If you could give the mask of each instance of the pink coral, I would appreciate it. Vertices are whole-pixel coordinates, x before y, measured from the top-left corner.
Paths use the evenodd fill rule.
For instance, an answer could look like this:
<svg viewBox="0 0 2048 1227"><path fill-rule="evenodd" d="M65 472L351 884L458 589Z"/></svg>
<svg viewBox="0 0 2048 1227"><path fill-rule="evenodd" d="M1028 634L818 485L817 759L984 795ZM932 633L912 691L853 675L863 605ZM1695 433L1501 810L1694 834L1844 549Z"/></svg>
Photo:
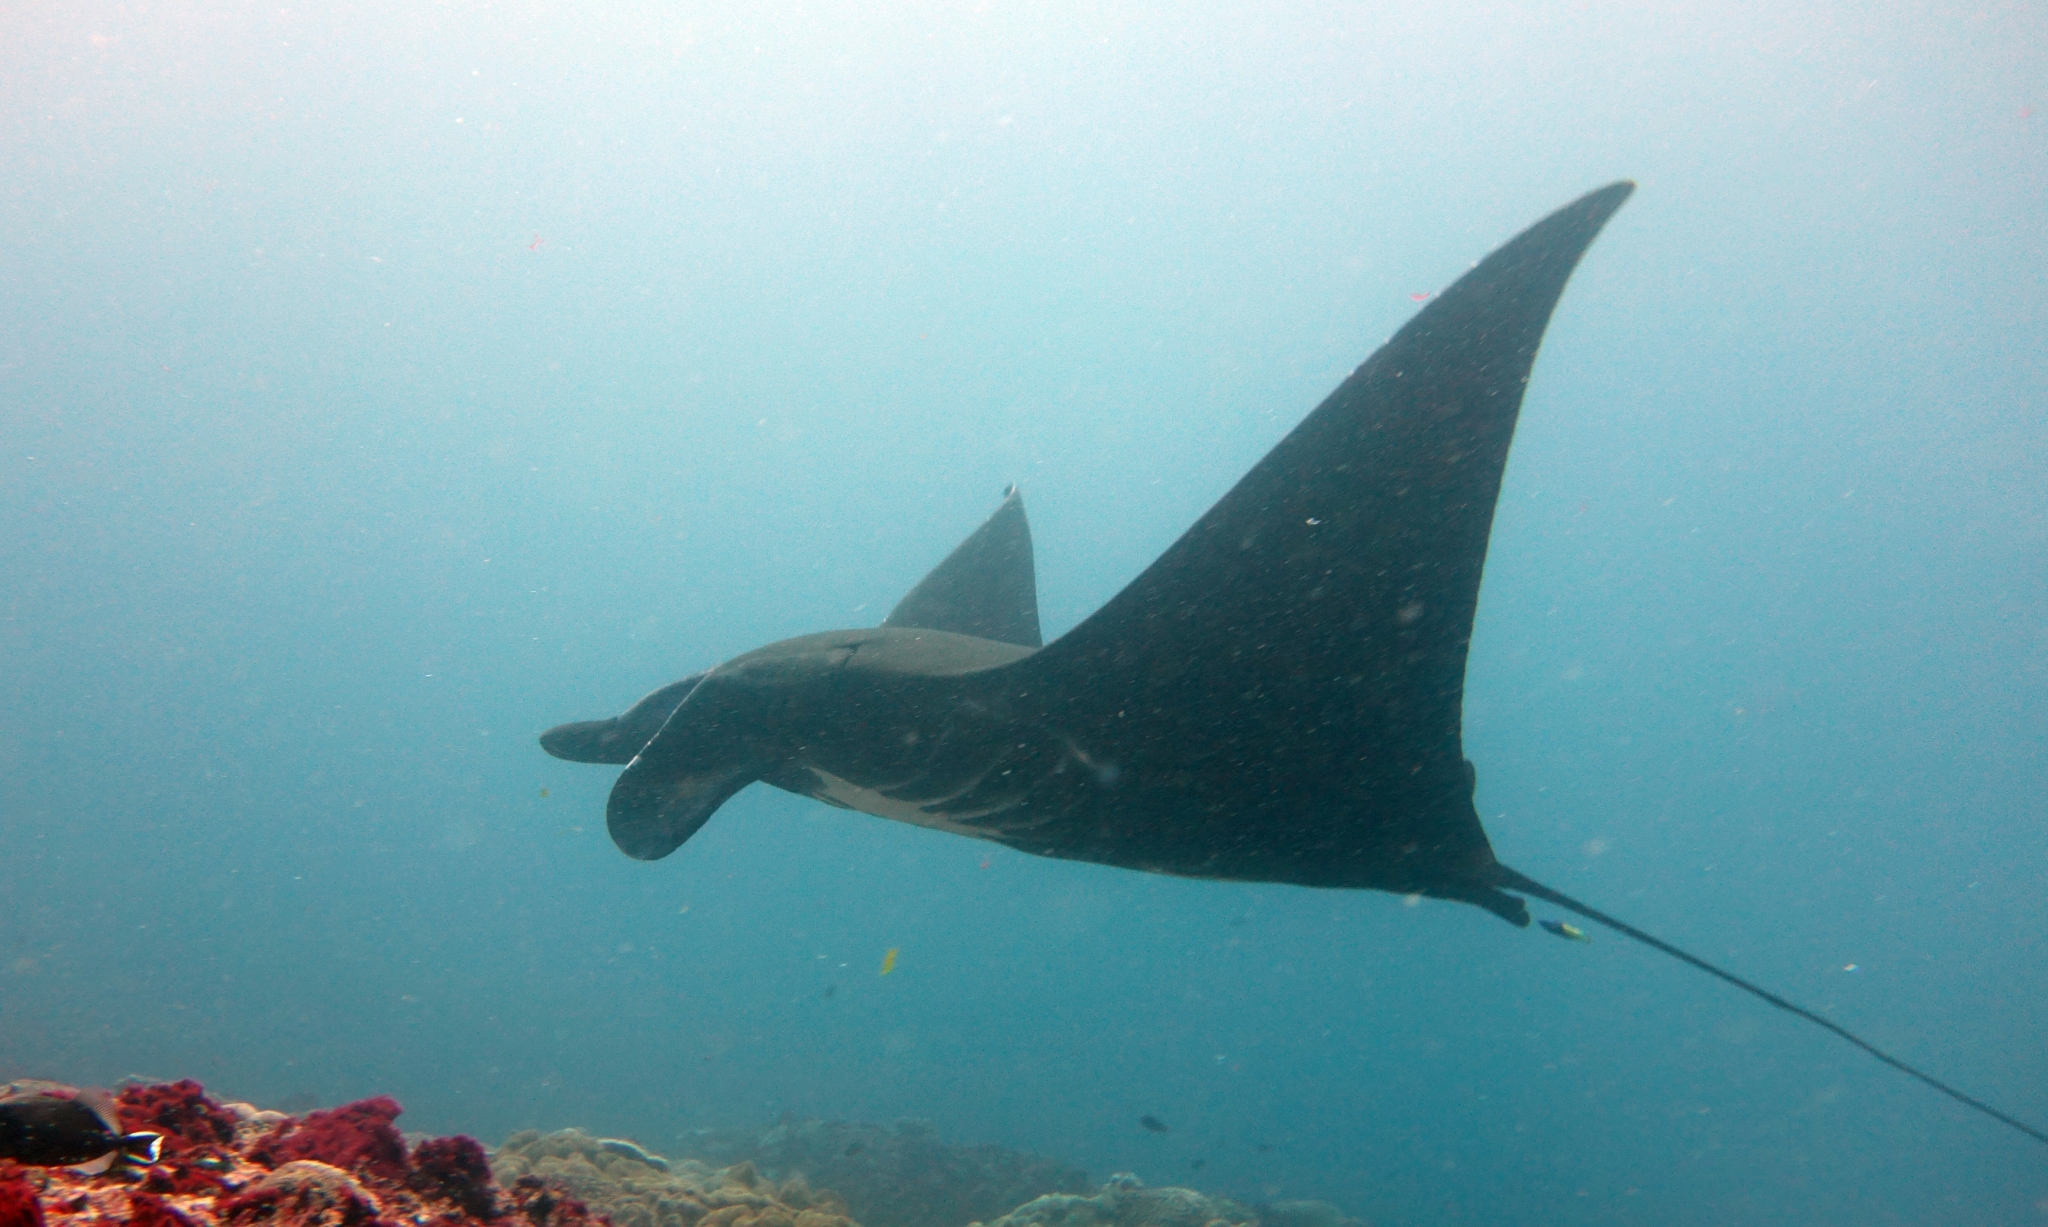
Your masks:
<svg viewBox="0 0 2048 1227"><path fill-rule="evenodd" d="M390 1096L378 1096L326 1111L316 1111L299 1120L286 1120L255 1144L248 1157L272 1168L292 1160L313 1159L346 1171L364 1171L384 1179L404 1181L409 1173L403 1138L392 1122L404 1111L400 1104Z"/></svg>

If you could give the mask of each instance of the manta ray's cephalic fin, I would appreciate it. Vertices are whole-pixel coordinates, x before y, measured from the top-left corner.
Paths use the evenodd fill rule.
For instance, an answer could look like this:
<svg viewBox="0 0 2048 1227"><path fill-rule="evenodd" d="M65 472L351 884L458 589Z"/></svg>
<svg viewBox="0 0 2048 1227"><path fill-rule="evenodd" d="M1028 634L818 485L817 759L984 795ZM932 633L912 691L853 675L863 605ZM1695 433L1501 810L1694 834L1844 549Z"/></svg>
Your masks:
<svg viewBox="0 0 2048 1227"><path fill-rule="evenodd" d="M631 762L661 729L668 718L705 676L703 671L652 691L619 716L599 720L581 721L555 726L542 734L539 741L545 751L556 758L574 762L623 765Z"/></svg>

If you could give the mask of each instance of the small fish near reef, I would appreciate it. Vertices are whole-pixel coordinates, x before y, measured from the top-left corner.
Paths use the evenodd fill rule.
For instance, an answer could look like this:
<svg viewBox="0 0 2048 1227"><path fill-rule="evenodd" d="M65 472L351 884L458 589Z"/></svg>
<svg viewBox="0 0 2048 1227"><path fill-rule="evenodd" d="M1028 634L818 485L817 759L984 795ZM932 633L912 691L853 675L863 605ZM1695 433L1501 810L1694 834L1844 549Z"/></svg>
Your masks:
<svg viewBox="0 0 2048 1227"><path fill-rule="evenodd" d="M1548 920L1542 920L1538 923L1547 931L1565 939L1583 943L1592 941L1590 937L1582 930L1568 922Z"/></svg>
<svg viewBox="0 0 2048 1227"><path fill-rule="evenodd" d="M899 952L898 948L889 948L886 952L879 971L877 975L884 976L892 974L896 967Z"/></svg>
<svg viewBox="0 0 2048 1227"><path fill-rule="evenodd" d="M1148 1114L1140 1117L1138 1122L1142 1128L1150 1132L1159 1133L1165 1133L1170 1131L1169 1126L1157 1117Z"/></svg>
<svg viewBox="0 0 2048 1227"><path fill-rule="evenodd" d="M161 1135L153 1132L122 1133L113 1096L103 1089L81 1089L44 1081L21 1081L0 1086L0 1158L31 1166L69 1166L91 1175L106 1170L118 1160L153 1165L159 1157Z"/></svg>

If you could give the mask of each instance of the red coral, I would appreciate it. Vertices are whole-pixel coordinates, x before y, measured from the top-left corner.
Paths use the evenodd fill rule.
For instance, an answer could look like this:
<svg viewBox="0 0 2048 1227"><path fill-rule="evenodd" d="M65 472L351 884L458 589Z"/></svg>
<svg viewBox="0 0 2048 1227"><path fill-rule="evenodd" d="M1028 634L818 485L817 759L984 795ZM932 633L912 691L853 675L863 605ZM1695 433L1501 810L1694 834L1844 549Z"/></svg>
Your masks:
<svg viewBox="0 0 2048 1227"><path fill-rule="evenodd" d="M129 1196L130 1212L129 1227L193 1227L192 1220L165 1202L162 1198L146 1192L131 1192Z"/></svg>
<svg viewBox="0 0 2048 1227"><path fill-rule="evenodd" d="M284 1121L257 1142L247 1157L272 1169L293 1159L312 1159L349 1171L359 1170L389 1180L404 1181L408 1174L403 1138L392 1123L403 1112L402 1106L389 1096L377 1096L330 1110L312 1112L302 1119Z"/></svg>
<svg viewBox="0 0 2048 1227"><path fill-rule="evenodd" d="M496 1218L499 1212L493 1189L492 1175L484 1148L473 1138L459 1135L422 1141L411 1154L413 1174L410 1182L414 1190L423 1196L452 1202L471 1218L486 1221Z"/></svg>
<svg viewBox="0 0 2048 1227"><path fill-rule="evenodd" d="M173 1083L126 1087L117 1098L119 1121L124 1132L153 1131L163 1134L162 1152L167 1156L176 1156L194 1147L229 1145L235 1140L237 1118L205 1093L200 1083L189 1079Z"/></svg>
<svg viewBox="0 0 2048 1227"><path fill-rule="evenodd" d="M0 1227L44 1227L44 1216L35 1190L21 1172L10 1163L0 1164Z"/></svg>

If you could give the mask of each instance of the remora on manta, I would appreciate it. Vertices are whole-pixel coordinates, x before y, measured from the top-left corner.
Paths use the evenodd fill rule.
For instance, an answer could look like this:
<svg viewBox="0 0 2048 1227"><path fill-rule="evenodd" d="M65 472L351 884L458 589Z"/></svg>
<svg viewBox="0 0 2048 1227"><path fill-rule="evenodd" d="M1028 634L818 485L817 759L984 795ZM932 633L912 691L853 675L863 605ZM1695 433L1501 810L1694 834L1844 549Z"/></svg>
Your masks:
<svg viewBox="0 0 2048 1227"><path fill-rule="evenodd" d="M1521 927L1530 924L1525 896L1555 904L1677 958L1829 1031L1977 1111L2045 1143L2048 1135L1892 1057L1837 1024L1521 874L1498 861L1473 805L1475 774L1461 747L1464 672L1493 514L1525 387L1550 316L1580 258L1635 185L1622 181L1586 195L1525 230L1428 303L1129 586L1055 643L1041 646L1030 532L1016 491L875 628L823 632L769 645L654 691L616 718L563 725L542 734L542 747L560 759L625 765L608 799L608 829L620 850L645 861L670 855L739 790L757 781L835 805L995 842L1023 852L1181 876L1418 894L1476 904Z"/></svg>

